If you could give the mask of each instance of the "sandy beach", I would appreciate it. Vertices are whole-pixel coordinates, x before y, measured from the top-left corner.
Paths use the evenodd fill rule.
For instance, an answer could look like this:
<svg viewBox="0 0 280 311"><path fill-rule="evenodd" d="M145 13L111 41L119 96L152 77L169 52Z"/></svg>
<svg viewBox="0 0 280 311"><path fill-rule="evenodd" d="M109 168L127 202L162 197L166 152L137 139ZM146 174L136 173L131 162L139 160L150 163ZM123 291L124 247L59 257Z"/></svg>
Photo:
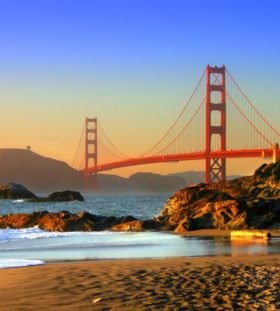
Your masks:
<svg viewBox="0 0 280 311"><path fill-rule="evenodd" d="M245 255L243 256L192 258L135 260L93 261L53 263L40 266L23 268L4 269L0 270L0 290L1 310L144 310L280 310L280 304L280 267L279 263L280 255Z"/></svg>

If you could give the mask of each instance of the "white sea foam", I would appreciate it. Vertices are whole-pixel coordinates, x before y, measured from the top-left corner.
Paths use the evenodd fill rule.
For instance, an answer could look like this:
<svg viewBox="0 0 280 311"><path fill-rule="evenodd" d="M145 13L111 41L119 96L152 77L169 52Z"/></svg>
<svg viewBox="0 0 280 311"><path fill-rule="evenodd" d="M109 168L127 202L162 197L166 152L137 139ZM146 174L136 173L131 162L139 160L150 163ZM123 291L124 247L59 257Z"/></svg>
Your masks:
<svg viewBox="0 0 280 311"><path fill-rule="evenodd" d="M50 232L42 230L38 228L30 228L26 229L0 229L0 253L1 251L0 258L4 258L4 252L15 251L25 251L28 249L31 251L40 251L44 249L48 249L53 251L59 249L69 250L72 248L78 249L99 248L108 248L139 247L171 244L179 239L177 235L166 235L162 233L146 232L111 232L107 231L97 232ZM35 258L42 259L36 256Z"/></svg>
<svg viewBox="0 0 280 311"><path fill-rule="evenodd" d="M13 268L20 267L33 266L46 264L43 261L39 260L33 260L15 259L0 259L0 268Z"/></svg>
<svg viewBox="0 0 280 311"><path fill-rule="evenodd" d="M19 229L0 229L0 243L4 243L15 241L20 241L37 240L41 239L45 240L57 238L65 238L63 244L66 246L72 240L67 238L79 239L80 243L83 241L86 241L92 245L109 245L113 244L122 245L140 243L144 240L148 240L152 244L155 237L150 236L146 233L120 232L112 232L108 231L96 232L52 232L42 230L38 228L34 227L35 228Z"/></svg>
<svg viewBox="0 0 280 311"><path fill-rule="evenodd" d="M45 238L66 237L76 236L87 235L101 235L112 234L112 232L105 232L107 231L99 232L53 232L45 231L36 227L32 228L22 229L0 229L0 242L11 240L29 240Z"/></svg>

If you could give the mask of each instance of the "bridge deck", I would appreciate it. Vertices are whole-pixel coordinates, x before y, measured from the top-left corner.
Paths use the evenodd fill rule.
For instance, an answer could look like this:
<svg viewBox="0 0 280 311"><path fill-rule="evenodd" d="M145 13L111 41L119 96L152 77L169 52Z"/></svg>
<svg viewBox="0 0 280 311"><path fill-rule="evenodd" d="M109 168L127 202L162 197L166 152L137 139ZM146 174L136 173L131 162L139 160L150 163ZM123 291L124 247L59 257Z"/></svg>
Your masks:
<svg viewBox="0 0 280 311"><path fill-rule="evenodd" d="M175 162L193 160L206 160L206 152L195 152L193 153L178 154L166 155L159 155L148 157L131 158L126 160L118 161L99 165L87 169L87 174L92 174L113 169L132 166L155 163L171 162ZM273 154L273 149L253 149L251 150L232 150L211 152L208 156L210 159L217 158L272 158ZM279 148L276 155L280 158L280 150Z"/></svg>

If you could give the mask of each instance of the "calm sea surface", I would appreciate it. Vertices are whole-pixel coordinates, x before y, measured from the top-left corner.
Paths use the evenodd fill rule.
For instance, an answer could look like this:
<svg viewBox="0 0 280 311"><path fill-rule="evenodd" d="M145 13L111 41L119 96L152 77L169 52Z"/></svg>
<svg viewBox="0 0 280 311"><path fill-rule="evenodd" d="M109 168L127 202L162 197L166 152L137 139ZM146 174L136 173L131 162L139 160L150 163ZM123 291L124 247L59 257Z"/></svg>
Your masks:
<svg viewBox="0 0 280 311"><path fill-rule="evenodd" d="M168 194L137 194L131 195L97 195L85 196L85 202L78 202L46 203L48 202L40 203L29 203L22 200L4 200L0 201L0 213L1 215L13 213L31 213L35 211L39 211L46 210L52 212L56 212L66 210L73 213L76 213L80 211L86 211L94 214L108 216L122 216L131 215L139 219L149 219L159 214L161 209L169 196Z"/></svg>
<svg viewBox="0 0 280 311"><path fill-rule="evenodd" d="M238 241L231 241L227 238L199 237L184 237L170 233L156 232L125 233L119 232L68 232L64 233L43 231L37 228L19 230L7 229L0 229L0 268L41 264L47 261L72 260L100 259L135 258L153 258L168 257L230 255L265 253L280 253L280 240L275 238L268 242L247 241L246 243ZM119 216L130 215L140 219L146 219L157 216L169 195L138 195L98 195L86 197L86 202L57 203L29 203L22 201L0 201L0 214L19 213L28 213L40 210L47 210L53 212L65 210L75 213L84 210L94 214Z"/></svg>

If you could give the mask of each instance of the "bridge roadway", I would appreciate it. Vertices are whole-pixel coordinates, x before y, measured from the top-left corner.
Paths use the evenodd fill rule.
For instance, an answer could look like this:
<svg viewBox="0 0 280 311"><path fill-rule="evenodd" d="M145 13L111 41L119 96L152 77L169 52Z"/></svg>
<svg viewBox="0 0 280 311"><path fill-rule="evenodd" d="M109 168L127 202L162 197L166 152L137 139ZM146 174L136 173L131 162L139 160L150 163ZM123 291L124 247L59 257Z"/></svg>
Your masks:
<svg viewBox="0 0 280 311"><path fill-rule="evenodd" d="M147 157L129 158L129 159L113 162L99 165L87 169L87 174L92 174L104 171L120 168L131 166L142 165L147 164L169 162L175 162L193 160L206 160L206 154L203 150L203 152L198 152L181 154L163 155L158 155ZM228 159L233 158L273 158L273 149L251 149L249 150L236 150L218 151L212 152L207 156L212 159L217 158L224 158ZM280 159L280 147L277 151L277 158Z"/></svg>

